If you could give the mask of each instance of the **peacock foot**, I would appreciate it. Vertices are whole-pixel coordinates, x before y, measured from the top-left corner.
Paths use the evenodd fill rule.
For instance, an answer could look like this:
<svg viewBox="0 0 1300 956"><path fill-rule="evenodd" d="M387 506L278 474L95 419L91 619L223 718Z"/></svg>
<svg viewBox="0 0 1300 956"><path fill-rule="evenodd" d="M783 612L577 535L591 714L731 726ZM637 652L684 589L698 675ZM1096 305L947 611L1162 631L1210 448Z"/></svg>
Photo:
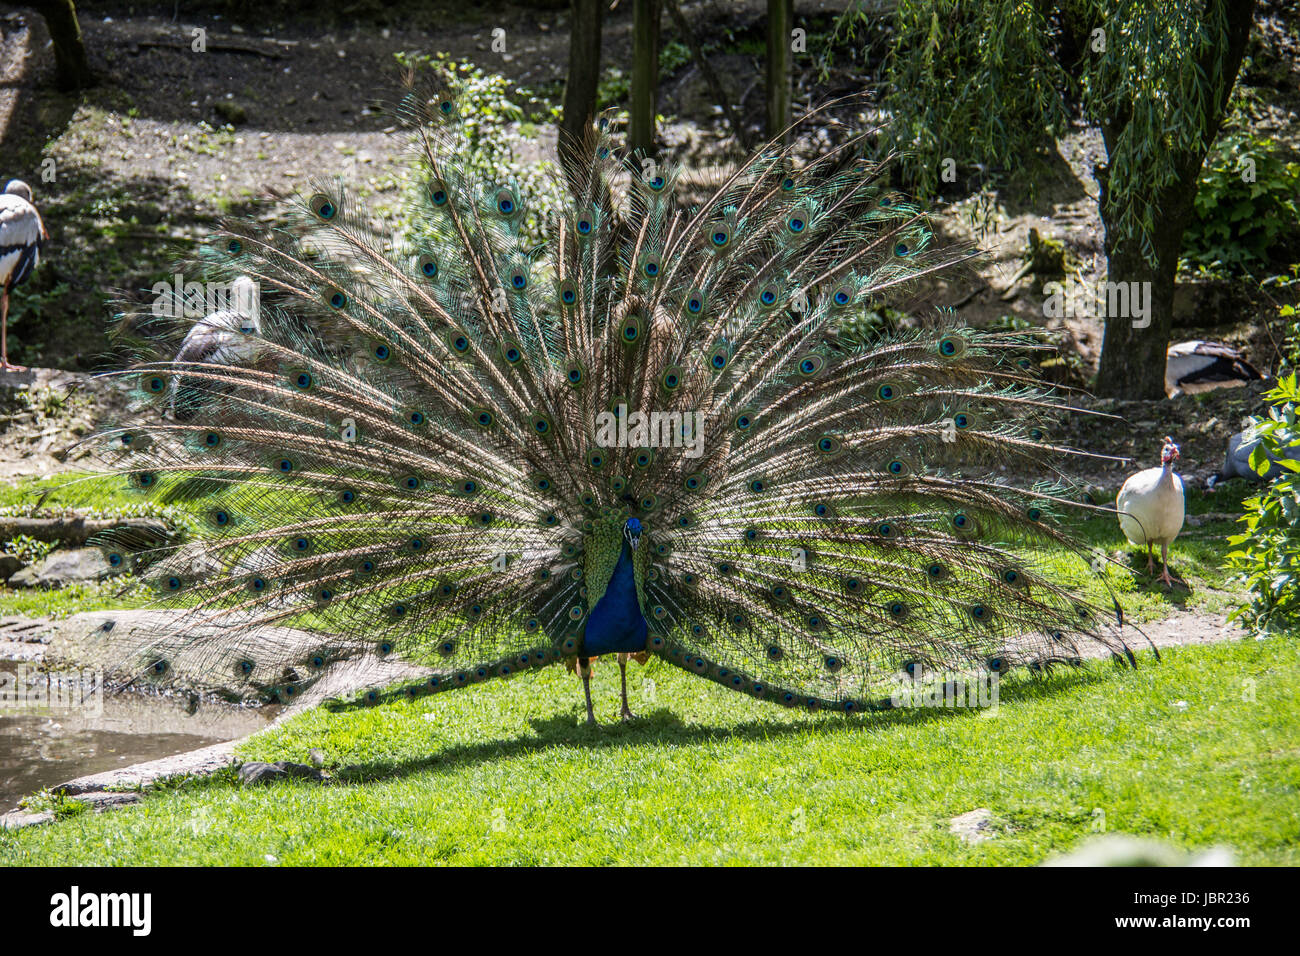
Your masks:
<svg viewBox="0 0 1300 956"><path fill-rule="evenodd" d="M621 712L621 719L625 722L637 719L637 715L633 712L630 709L627 705L623 705Z"/></svg>
<svg viewBox="0 0 1300 956"><path fill-rule="evenodd" d="M28 371L27 367L17 365L6 362L2 362L0 365L0 372L19 372Z"/></svg>
<svg viewBox="0 0 1300 956"><path fill-rule="evenodd" d="M1164 567L1160 579L1165 585L1168 590L1172 590L1173 586L1173 581L1170 575L1167 567Z"/></svg>

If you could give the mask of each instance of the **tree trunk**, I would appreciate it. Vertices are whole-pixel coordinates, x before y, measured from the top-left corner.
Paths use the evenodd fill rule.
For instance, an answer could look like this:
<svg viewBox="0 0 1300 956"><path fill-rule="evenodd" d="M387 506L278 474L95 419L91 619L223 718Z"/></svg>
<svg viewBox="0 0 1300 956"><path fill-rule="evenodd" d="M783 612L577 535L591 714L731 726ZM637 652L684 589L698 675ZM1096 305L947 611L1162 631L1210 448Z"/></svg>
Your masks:
<svg viewBox="0 0 1300 956"><path fill-rule="evenodd" d="M793 25L793 0L768 0L767 27L767 75L766 79L767 133L770 138L774 138L786 131L791 121L791 33Z"/></svg>
<svg viewBox="0 0 1300 956"><path fill-rule="evenodd" d="M89 66L79 23L72 0L34 0L32 5L44 18L51 38L56 62L58 88L65 91L81 89L96 84Z"/></svg>
<svg viewBox="0 0 1300 956"><path fill-rule="evenodd" d="M562 114L560 128L560 157L563 165L572 182L573 174L569 164L574 158L570 151L581 147L595 115L600 69L602 17L605 0L571 0L570 16L571 28L567 74L562 103Z"/></svg>
<svg viewBox="0 0 1300 956"><path fill-rule="evenodd" d="M1148 260L1135 237L1120 234L1115 225L1123 212L1109 199L1107 167L1099 167L1100 211L1104 225L1108 283L1147 283L1144 298L1150 310L1146 316L1121 315L1107 316L1096 388L1098 396L1149 399L1163 398L1166 354L1170 339L1175 280L1183 233L1190 220L1200 172L1206 154L1217 135L1243 58L1253 19L1255 3L1226 0L1227 46L1221 73L1215 69L1215 51L1207 51L1196 65L1204 84L1202 128L1206 131L1199 148L1174 156L1176 183L1156 192L1151 201L1155 212L1156 230L1152 238L1153 256ZM1125 115L1101 126L1108 156L1112 155L1128 119ZM1206 4L1206 17L1211 16L1210 3Z"/></svg>
<svg viewBox="0 0 1300 956"><path fill-rule="evenodd" d="M1164 396L1165 353L1170 339L1175 278L1183 232L1190 217L1191 205L1181 194L1167 189L1156 196L1160 227L1153 237L1154 263L1145 256L1134 237L1117 237L1112 226L1120 212L1108 204L1104 169L1097 174L1102 183L1101 204L1107 260L1107 281L1111 288L1128 289L1115 295L1100 295L1101 304L1107 307L1096 394L1108 397L1158 399ZM1125 300L1130 307L1112 316L1110 308ZM1136 300L1146 306L1140 315L1132 308Z"/></svg>
<svg viewBox="0 0 1300 956"><path fill-rule="evenodd" d="M657 100L659 43L661 0L634 0L633 51L633 65L631 79L629 129L629 146L634 152L639 151L648 157L655 153L655 123Z"/></svg>

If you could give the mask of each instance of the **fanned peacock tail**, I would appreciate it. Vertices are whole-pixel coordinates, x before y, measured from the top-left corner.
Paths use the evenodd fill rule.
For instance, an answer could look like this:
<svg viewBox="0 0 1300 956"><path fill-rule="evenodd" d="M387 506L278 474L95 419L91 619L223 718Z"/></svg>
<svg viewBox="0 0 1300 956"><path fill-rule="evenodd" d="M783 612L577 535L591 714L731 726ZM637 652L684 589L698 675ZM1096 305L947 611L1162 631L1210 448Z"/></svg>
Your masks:
<svg viewBox="0 0 1300 956"><path fill-rule="evenodd" d="M137 411L93 437L121 480L144 496L197 509L206 529L185 545L136 554L106 539L110 563L136 562L157 592L158 626L117 639L133 679L184 680L241 696L290 698L347 664L346 687L367 701L430 693L590 655L586 622L630 554L637 612L648 623L647 651L742 693L809 708L868 709L899 675L919 667L1005 669L1076 660L1090 642L1128 653L1102 612L1052 583L1044 555L1069 543L1053 520L1074 497L1068 482L1017 489L999 475L1070 457L1043 432L1064 403L1023 368L1027 336L931 326L857 345L834 332L844 321L969 256L967 249L937 246L925 214L889 188L886 165L864 161L859 136L801 165L795 145L758 150L689 210L674 202L676 170L623 154L604 120L571 155L571 202L540 249L520 236L524 200L510 183L482 183L462 165L455 99L411 95L405 103L427 175L415 226L404 239L383 233L337 184L320 183L294 207L285 229L233 222L212 240L201 265L210 278L250 277L261 292L256 322L226 321L216 349L180 348L179 337L207 320L167 323L171 336L133 326L157 350L120 374L135 383Z"/></svg>

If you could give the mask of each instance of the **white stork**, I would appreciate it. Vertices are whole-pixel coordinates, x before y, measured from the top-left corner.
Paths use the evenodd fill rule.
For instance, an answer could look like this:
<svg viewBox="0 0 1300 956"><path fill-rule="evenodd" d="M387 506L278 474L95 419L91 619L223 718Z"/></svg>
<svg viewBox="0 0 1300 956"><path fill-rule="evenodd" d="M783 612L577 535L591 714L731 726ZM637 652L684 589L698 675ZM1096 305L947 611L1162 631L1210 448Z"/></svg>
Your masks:
<svg viewBox="0 0 1300 956"><path fill-rule="evenodd" d="M40 248L49 237L38 212L32 203L32 192L27 184L19 180L10 180L0 198L0 372L23 371L23 367L10 364L7 357L7 313L11 289L25 282L38 263Z"/></svg>
<svg viewBox="0 0 1300 956"><path fill-rule="evenodd" d="M1172 398L1185 393L1191 394L1221 387L1241 386L1250 381L1259 380L1263 377L1244 357L1241 352L1223 343L1199 340L1170 344L1167 350L1167 362L1165 380L1167 395Z"/></svg>

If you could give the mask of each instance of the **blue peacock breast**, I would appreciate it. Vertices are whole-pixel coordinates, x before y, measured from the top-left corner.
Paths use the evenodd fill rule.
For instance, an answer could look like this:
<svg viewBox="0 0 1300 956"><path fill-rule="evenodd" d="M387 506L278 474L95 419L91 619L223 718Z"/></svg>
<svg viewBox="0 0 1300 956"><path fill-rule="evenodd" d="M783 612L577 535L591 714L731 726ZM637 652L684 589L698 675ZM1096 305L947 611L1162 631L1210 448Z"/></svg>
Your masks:
<svg viewBox="0 0 1300 956"><path fill-rule="evenodd" d="M633 562L629 545L624 542L613 574L605 592L588 616L583 645L583 655L590 656L621 652L630 653L645 650L648 627L637 598Z"/></svg>

